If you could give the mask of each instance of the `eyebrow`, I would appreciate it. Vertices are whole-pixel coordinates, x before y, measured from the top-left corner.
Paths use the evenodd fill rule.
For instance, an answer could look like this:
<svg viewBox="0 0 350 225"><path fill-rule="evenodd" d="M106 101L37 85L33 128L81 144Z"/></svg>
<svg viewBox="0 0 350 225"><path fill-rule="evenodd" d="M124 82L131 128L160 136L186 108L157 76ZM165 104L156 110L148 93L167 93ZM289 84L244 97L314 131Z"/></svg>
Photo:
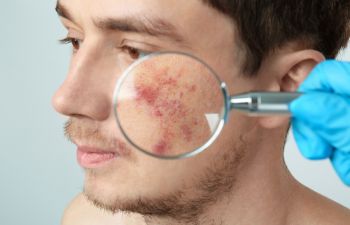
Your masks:
<svg viewBox="0 0 350 225"><path fill-rule="evenodd" d="M74 21L74 19L72 15L70 13L59 1L60 0L58 0L56 4L55 10L59 16L65 18L69 20Z"/></svg>
<svg viewBox="0 0 350 225"><path fill-rule="evenodd" d="M163 36L172 39L177 42L183 42L183 38L177 31L175 26L169 22L163 19L157 18L151 18L144 16L141 17L137 16L130 16L122 18L109 18L97 19L93 20L94 25L98 28L102 30L116 31L130 33L139 33L146 34L152 36ZM74 18L67 8L61 4L59 0L58 0L55 9L59 16L65 18L74 22Z"/></svg>
<svg viewBox="0 0 350 225"><path fill-rule="evenodd" d="M136 33L140 33L147 34L151 36L164 36L173 39L177 42L182 42L183 38L177 31L174 25L167 21L159 18L152 18L144 16L141 17L137 16L130 16L123 18L113 18L99 19L94 21L94 24L99 28L103 30L119 31L124 32Z"/></svg>

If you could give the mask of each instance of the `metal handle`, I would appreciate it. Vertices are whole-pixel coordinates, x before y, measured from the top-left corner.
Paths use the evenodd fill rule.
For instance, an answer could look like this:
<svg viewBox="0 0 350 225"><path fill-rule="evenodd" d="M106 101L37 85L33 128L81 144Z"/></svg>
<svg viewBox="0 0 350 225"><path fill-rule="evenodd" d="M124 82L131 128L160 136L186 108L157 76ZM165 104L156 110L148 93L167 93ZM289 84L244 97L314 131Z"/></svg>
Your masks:
<svg viewBox="0 0 350 225"><path fill-rule="evenodd" d="M294 100L302 95L302 93L294 92L250 92L242 94L233 96L230 97L230 108L242 111L253 114L288 114L289 112L288 105Z"/></svg>

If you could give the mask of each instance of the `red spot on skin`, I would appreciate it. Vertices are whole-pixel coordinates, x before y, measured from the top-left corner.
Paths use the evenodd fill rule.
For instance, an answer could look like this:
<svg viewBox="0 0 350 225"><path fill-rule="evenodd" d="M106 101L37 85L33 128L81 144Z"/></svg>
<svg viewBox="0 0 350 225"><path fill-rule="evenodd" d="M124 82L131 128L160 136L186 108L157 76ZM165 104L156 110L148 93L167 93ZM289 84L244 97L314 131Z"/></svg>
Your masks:
<svg viewBox="0 0 350 225"><path fill-rule="evenodd" d="M192 85L189 89L190 92L195 92L197 90L197 86L196 85Z"/></svg>
<svg viewBox="0 0 350 225"><path fill-rule="evenodd" d="M174 119L171 121L175 121L175 117L178 117L175 115L181 114L183 110L182 109L183 107L180 101L178 100L165 100L161 99L150 106L152 106L151 113L156 117L161 117L166 116L167 119ZM168 123L170 122L168 121L167 121Z"/></svg>
<svg viewBox="0 0 350 225"><path fill-rule="evenodd" d="M177 85L177 80L173 78L166 78L168 79L163 79L160 81L160 85L167 86L165 85L171 86L173 87Z"/></svg>
<svg viewBox="0 0 350 225"><path fill-rule="evenodd" d="M163 115L163 114L159 109L155 109L153 113L154 115L154 116L158 117L162 117Z"/></svg>
<svg viewBox="0 0 350 225"><path fill-rule="evenodd" d="M191 128L187 125L182 125L181 128L181 130L186 141L188 141L188 142L192 140L192 132Z"/></svg>
<svg viewBox="0 0 350 225"><path fill-rule="evenodd" d="M145 100L148 104L153 105L156 101L159 95L159 90L156 89L151 87L143 86L138 86L136 87L137 93L137 99L140 100Z"/></svg>
<svg viewBox="0 0 350 225"><path fill-rule="evenodd" d="M158 155L164 155L167 150L168 146L165 140L161 140L154 146L153 150L154 148L154 153Z"/></svg>
<svg viewBox="0 0 350 225"><path fill-rule="evenodd" d="M165 100L161 102L157 105L154 107L158 110L165 112L168 117L175 117L176 114L180 112L181 112L182 107L183 107L180 101L178 100Z"/></svg>
<svg viewBox="0 0 350 225"><path fill-rule="evenodd" d="M180 94L180 98L183 98L184 94L182 91Z"/></svg>
<svg viewBox="0 0 350 225"><path fill-rule="evenodd" d="M167 127L166 124L162 123L161 125L162 135L159 142L155 145L154 144L153 151L154 153L160 155L164 155L169 151L171 150L171 141L174 136L174 134L171 130L171 128Z"/></svg>

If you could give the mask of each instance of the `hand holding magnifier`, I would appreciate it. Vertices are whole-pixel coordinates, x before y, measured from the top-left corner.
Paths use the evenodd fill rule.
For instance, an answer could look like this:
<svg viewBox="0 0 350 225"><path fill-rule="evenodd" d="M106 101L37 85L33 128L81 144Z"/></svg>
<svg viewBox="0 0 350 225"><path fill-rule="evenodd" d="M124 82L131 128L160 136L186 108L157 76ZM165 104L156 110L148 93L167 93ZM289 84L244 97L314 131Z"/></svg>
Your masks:
<svg viewBox="0 0 350 225"><path fill-rule="evenodd" d="M325 159L329 158L338 175L345 184L350 186L350 62L326 61L317 66L311 73L298 90L305 94L290 104L290 110L292 114L292 125L295 139L302 153L306 158L316 160Z"/></svg>

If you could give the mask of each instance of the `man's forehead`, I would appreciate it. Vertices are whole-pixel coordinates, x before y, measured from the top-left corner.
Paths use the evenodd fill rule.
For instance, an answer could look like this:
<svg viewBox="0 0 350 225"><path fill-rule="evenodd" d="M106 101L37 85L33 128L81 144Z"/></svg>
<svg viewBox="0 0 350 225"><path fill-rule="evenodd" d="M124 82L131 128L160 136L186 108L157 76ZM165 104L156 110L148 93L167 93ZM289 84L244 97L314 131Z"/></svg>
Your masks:
<svg viewBox="0 0 350 225"><path fill-rule="evenodd" d="M128 17L132 16L141 18L143 17L152 18L156 17L159 19L168 20L167 23L171 19L175 20L181 16L185 16L186 15L181 15L186 7L186 4L181 4L182 0L176 0L178 1L170 0L165 1L161 0L141 0L143 1L135 0L57 0L57 9L62 9L61 11L70 16L70 19L79 19L77 17L89 17L92 19L117 18L121 18ZM196 0L188 0L191 1L198 1Z"/></svg>
<svg viewBox="0 0 350 225"><path fill-rule="evenodd" d="M140 6L134 8L134 10L129 10L129 6L125 4L121 5L116 4L117 0L109 7L105 4L97 4L97 10L84 10L80 7L76 7L84 2L72 1L58 0L56 6L56 11L58 15L77 24L81 23L81 17L85 17L92 21L92 24L96 27L102 30L119 31L140 33L144 33L153 36L165 36L173 39L178 42L182 42L183 38L180 34L177 28L163 12L159 13L157 10L150 10L146 4L137 4ZM113 7L112 11L108 12L108 8ZM81 12L85 12L83 16Z"/></svg>
<svg viewBox="0 0 350 225"><path fill-rule="evenodd" d="M86 32L92 27L96 27L100 30L111 30L124 32L145 34L154 37L162 36L162 48L168 50L189 51L193 54L203 57L204 51L212 53L219 49L228 49L227 46L231 46L236 37L236 32L233 24L230 18L204 3L202 0L131 0L59 0L59 13L64 12L78 22L77 26ZM232 49L229 49L231 54Z"/></svg>

